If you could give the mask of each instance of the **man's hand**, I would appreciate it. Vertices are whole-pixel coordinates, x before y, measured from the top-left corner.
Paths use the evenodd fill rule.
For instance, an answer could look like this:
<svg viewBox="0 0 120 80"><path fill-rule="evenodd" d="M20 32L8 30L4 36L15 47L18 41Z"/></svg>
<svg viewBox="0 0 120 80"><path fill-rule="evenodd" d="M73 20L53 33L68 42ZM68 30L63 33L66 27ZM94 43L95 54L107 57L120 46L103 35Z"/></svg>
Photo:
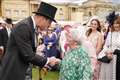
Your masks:
<svg viewBox="0 0 120 80"><path fill-rule="evenodd" d="M113 52L109 53L106 54L109 59L113 59L113 54L111 53Z"/></svg>
<svg viewBox="0 0 120 80"><path fill-rule="evenodd" d="M54 57L50 57L49 59L48 57L49 61L48 64L52 66L54 66L54 65L59 63L61 60Z"/></svg>

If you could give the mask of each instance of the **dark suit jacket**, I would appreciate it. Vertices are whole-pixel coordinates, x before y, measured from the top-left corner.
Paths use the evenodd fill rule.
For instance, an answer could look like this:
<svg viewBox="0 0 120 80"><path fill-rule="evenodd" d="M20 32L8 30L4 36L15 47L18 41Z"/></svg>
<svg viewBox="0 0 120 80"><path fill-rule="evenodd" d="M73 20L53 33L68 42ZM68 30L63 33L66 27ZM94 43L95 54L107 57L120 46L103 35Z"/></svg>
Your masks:
<svg viewBox="0 0 120 80"><path fill-rule="evenodd" d="M14 29L13 28L10 36L10 37L8 41L8 46L6 50L6 52L2 60L2 64L0 68L0 80L24 80L25 78L26 69L28 68L29 63L33 63L32 64L40 66L42 68L45 64L47 62L47 58L46 57L42 57L36 54L35 54L34 50L35 48L34 43L35 45L34 40L35 40L34 37L34 30L33 23L31 17L28 18L22 21L17 24L16 25Z"/></svg>
<svg viewBox="0 0 120 80"><path fill-rule="evenodd" d="M0 30L0 46L3 46L5 50L4 51L5 54L7 42L8 40L8 35L7 30L8 29L4 28Z"/></svg>

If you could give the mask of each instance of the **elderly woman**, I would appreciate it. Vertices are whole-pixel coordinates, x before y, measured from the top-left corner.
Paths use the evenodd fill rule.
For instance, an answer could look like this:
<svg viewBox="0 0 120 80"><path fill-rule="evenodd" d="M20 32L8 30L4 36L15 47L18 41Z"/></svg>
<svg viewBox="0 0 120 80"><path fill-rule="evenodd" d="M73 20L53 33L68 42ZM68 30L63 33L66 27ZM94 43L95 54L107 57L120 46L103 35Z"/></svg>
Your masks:
<svg viewBox="0 0 120 80"><path fill-rule="evenodd" d="M69 47L69 51L67 51L67 52L63 59L61 63L60 76L60 80L91 80L92 75L92 71L91 66L90 59L88 55L84 49L85 48L82 48L80 39L78 35L78 31L76 29L72 29L67 33L66 34L67 43Z"/></svg>

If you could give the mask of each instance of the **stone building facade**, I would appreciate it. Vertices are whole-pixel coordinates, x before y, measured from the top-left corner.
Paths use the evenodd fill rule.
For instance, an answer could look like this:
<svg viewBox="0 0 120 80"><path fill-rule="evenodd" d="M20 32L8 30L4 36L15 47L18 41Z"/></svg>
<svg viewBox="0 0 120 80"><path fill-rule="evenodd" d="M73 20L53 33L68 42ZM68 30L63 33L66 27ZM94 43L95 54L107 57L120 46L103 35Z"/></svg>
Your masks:
<svg viewBox="0 0 120 80"><path fill-rule="evenodd" d="M2 3L1 0L0 1L0 16L2 16L2 11L1 6L2 8L1 3Z"/></svg>
<svg viewBox="0 0 120 80"><path fill-rule="evenodd" d="M79 12L83 12L84 14L83 13L84 20L88 19L92 16L94 16L94 15L99 17L100 19L104 20L107 14L108 16L109 12L113 11L113 10L117 12L120 12L120 5L118 4L114 4L111 2L108 1L110 0L89 0L85 2L80 6L79 7Z"/></svg>
<svg viewBox="0 0 120 80"><path fill-rule="evenodd" d="M118 4L115 5L107 0L89 0L87 1L82 3L82 5L76 4L71 3L73 2L63 3L55 3L53 2L49 3L57 7L58 9L56 17L55 15L56 20L61 21L77 21L81 22L90 18L90 17L95 15L98 16L102 19L104 19L107 14L111 11L114 10L118 12L120 12L120 5ZM19 20L27 17L33 14L31 13L35 11L36 11L38 7L39 3L40 5L40 0L0 0L0 16L5 17L9 17L16 21L17 20Z"/></svg>

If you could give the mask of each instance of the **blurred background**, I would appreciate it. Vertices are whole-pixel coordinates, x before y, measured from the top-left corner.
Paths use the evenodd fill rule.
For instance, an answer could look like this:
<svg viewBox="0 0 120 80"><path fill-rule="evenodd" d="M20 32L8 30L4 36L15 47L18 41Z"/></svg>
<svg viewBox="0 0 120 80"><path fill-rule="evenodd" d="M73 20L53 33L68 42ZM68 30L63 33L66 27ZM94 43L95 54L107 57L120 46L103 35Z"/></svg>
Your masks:
<svg viewBox="0 0 120 80"><path fill-rule="evenodd" d="M105 20L105 16L109 14L109 12L113 11L114 10L118 13L120 13L120 0L0 0L0 16L4 18L4 17L8 17L13 19L14 22L16 22L31 15L33 15L32 12L36 10L41 1L47 2L57 7L58 9L56 17L55 17L57 21L73 21L83 23L81 22L86 21L92 17L90 16L98 16L99 14L99 18L102 20Z"/></svg>

